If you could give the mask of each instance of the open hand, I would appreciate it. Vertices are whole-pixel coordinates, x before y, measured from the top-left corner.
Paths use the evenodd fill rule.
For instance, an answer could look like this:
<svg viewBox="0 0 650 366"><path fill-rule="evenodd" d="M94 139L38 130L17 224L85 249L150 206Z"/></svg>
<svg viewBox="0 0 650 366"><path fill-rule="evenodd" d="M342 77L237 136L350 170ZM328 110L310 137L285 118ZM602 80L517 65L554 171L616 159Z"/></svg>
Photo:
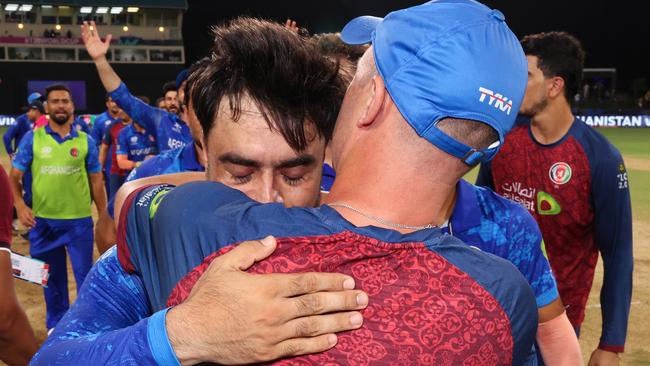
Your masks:
<svg viewBox="0 0 650 366"><path fill-rule="evenodd" d="M244 271L255 263L267 257L275 250L277 243L272 236L261 240L244 242L229 252L215 259L194 286L187 300L169 311L166 320L168 335L173 348L181 363L190 364L208 361L223 364L237 364L263 362L285 357L321 352L332 348L337 342L336 332L360 328L363 316L357 310L367 307L368 297L362 291L354 290L354 280L349 276L335 273L249 274Z"/></svg>
<svg viewBox="0 0 650 366"><path fill-rule="evenodd" d="M99 33L94 21L88 22L84 21L81 27L81 36L87 51L90 56L93 60L96 60L106 56L112 37L111 33L107 35L104 41L101 40Z"/></svg>

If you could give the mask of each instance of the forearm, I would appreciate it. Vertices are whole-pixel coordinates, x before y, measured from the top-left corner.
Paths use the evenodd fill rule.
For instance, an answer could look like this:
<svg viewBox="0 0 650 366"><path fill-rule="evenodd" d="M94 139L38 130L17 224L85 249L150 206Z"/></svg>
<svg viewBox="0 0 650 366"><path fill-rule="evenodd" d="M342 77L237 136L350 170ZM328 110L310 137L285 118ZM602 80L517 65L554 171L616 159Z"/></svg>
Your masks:
<svg viewBox="0 0 650 366"><path fill-rule="evenodd" d="M115 248L112 248L98 260L89 273L82 287L77 299L31 362L35 365L52 364L133 364L142 365L155 364L154 347L149 327L157 324L149 323L152 319L142 283L138 276L126 274L122 269L117 259Z"/></svg>
<svg viewBox="0 0 650 366"><path fill-rule="evenodd" d="M126 157L127 156L123 154L121 158L119 154L118 157L117 162L120 169L127 170L131 170L137 166L138 164L135 162L130 160Z"/></svg>
<svg viewBox="0 0 650 366"><path fill-rule="evenodd" d="M17 169L13 168L10 175L10 184L14 201L17 208L19 207L26 206L22 196L23 192L23 187L22 183L23 173Z"/></svg>
<svg viewBox="0 0 650 366"><path fill-rule="evenodd" d="M111 66L105 56L103 56L93 61L96 67L101 81L106 91L109 93L115 90L119 87L122 82L120 78Z"/></svg>
<svg viewBox="0 0 650 366"><path fill-rule="evenodd" d="M102 143L100 147L99 156L98 158L102 167L104 167L106 162L108 149L108 145Z"/></svg>
<svg viewBox="0 0 650 366"><path fill-rule="evenodd" d="M11 272L10 252L0 251L0 359L9 364L27 364L38 348L33 331L24 312L16 299Z"/></svg>
<svg viewBox="0 0 650 366"><path fill-rule="evenodd" d="M575 332L565 313L562 314L549 321L539 324L536 337L537 342L545 364L550 365L568 366L577 365L584 365L582 354Z"/></svg>
<svg viewBox="0 0 650 366"><path fill-rule="evenodd" d="M624 351L632 293L632 259L630 254L628 259L615 263L611 260L604 260L604 278L600 296L601 303L602 323L602 331L599 346L600 349L611 352L619 353Z"/></svg>
<svg viewBox="0 0 650 366"><path fill-rule="evenodd" d="M104 186L103 181L102 172L90 174L90 177L93 199L97 208L98 212L104 212L107 207L107 197L105 189L105 184Z"/></svg>

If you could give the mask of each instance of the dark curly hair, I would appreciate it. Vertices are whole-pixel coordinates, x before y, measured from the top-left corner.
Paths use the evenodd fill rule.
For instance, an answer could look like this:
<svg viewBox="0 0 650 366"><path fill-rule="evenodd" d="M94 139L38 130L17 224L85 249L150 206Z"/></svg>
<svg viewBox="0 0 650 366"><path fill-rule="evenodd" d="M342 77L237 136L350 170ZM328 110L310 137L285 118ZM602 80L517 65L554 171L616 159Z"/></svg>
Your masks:
<svg viewBox="0 0 650 366"><path fill-rule="evenodd" d="M565 86L564 94L568 102L572 103L582 81L585 53L579 40L569 33L556 31L527 35L520 41L525 54L538 57L538 66L542 71L546 78L558 76L564 78Z"/></svg>
<svg viewBox="0 0 650 366"><path fill-rule="evenodd" d="M319 137L330 140L346 87L338 72L337 64L316 51L314 45L303 37L276 23L255 18L241 17L225 25L213 29L215 39L210 61L202 61L198 70L192 73L188 80L193 108L203 128L204 136L208 136L214 125L220 104L227 101L232 112L232 119L236 121L240 118L242 98L249 97L257 105L270 129L279 132L295 151L302 151L308 146L308 138L305 134L305 126L309 123L313 124Z"/></svg>

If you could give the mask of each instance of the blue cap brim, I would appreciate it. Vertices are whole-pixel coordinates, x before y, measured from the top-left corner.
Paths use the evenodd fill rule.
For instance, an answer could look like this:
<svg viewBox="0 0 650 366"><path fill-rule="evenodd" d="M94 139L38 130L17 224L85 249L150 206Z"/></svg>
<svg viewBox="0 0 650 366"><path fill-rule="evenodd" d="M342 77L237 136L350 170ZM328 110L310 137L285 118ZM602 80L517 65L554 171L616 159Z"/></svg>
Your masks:
<svg viewBox="0 0 650 366"><path fill-rule="evenodd" d="M358 45L370 43L372 38L372 34L376 28L383 20L383 18L372 16L360 16L347 23L340 33L341 40L346 43L352 45Z"/></svg>
<svg viewBox="0 0 650 366"><path fill-rule="evenodd" d="M176 87L176 88L180 88L181 84L188 78L189 74L188 75L189 71L188 69L183 69L177 76L175 81Z"/></svg>

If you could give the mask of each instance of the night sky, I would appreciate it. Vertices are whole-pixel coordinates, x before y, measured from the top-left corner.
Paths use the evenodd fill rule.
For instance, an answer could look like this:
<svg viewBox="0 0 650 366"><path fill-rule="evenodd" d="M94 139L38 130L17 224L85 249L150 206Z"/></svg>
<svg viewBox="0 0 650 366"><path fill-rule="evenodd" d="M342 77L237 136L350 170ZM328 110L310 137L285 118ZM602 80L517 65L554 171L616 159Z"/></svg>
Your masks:
<svg viewBox="0 0 650 366"><path fill-rule="evenodd" d="M532 33L554 30L568 31L580 39L587 52L586 67L616 67L618 72L618 90L631 91L632 80L645 77L650 85L650 11L650 1L637 1L625 0L614 2L609 1L539 0L485 0L485 4L503 12L509 25L518 37ZM361 15L371 15L382 16L393 10L422 3L422 1L394 0L267 1L259 0L211 1L189 0L189 8L184 17L183 32L188 61L193 61L205 55L211 41L208 30L210 26L240 15L251 15L283 21L289 16L312 33L339 31L349 19Z"/></svg>

